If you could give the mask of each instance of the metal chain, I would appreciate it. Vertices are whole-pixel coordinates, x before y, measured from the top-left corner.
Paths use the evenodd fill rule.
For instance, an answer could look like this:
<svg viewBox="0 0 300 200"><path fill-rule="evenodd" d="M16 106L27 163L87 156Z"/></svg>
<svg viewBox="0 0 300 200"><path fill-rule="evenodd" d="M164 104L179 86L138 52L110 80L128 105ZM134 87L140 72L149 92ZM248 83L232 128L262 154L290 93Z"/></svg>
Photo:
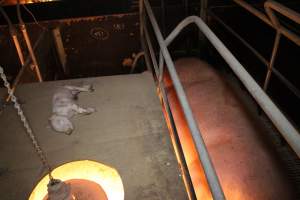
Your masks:
<svg viewBox="0 0 300 200"><path fill-rule="evenodd" d="M0 65L0 76L2 79L4 83L4 85L7 89L9 96L11 96L11 100L14 104L14 107L17 111L18 115L19 115L27 134L30 139L35 150L42 163L46 169L47 169L50 180L50 181L54 180L51 173L52 171L52 169L50 165L47 160L47 159L34 134L29 124L19 103L10 86L10 84L7 80L6 76L2 67Z"/></svg>

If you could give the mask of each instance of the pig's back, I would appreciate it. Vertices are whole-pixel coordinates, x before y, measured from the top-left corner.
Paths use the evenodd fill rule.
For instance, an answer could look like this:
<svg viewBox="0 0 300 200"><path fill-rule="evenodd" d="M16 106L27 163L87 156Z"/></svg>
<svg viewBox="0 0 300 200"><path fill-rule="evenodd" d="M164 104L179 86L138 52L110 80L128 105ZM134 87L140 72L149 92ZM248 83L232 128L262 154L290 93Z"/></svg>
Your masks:
<svg viewBox="0 0 300 200"><path fill-rule="evenodd" d="M213 162L226 196L230 200L271 200L294 199L291 189L291 186L284 173L272 148L265 135L266 128L258 121L258 116L249 111L246 106L233 88L210 66L206 63L194 58L179 59L176 63L176 69L183 85L193 112ZM169 78L166 75L165 81L171 108L179 135L184 149L189 149L185 152L187 161L196 191L198 199L211 199L208 188L200 163L197 158L197 154L192 142L189 131L173 87Z"/></svg>

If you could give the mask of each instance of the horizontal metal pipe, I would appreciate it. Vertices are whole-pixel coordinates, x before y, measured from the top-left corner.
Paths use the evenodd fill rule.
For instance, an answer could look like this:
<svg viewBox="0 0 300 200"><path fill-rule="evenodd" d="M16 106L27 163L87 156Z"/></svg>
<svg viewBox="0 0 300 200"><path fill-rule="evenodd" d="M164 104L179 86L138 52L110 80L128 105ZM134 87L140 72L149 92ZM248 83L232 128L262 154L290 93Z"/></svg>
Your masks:
<svg viewBox="0 0 300 200"><path fill-rule="evenodd" d="M269 10L272 12L274 12L271 10L274 10L290 19L295 22L299 24L300 24L300 14L297 12L277 2L272 0L269 0L265 2L264 6L266 11Z"/></svg>
<svg viewBox="0 0 300 200"><path fill-rule="evenodd" d="M281 34L282 34L292 41L299 46L300 46L300 37L296 34L290 31L286 28L285 29L282 25L279 30Z"/></svg>
<svg viewBox="0 0 300 200"><path fill-rule="evenodd" d="M174 40L180 31L190 24L194 22L220 54L244 85L276 127L294 151L300 158L300 137L299 133L296 129L282 113L279 109L266 94L262 89L240 63L220 40L200 18L196 16L191 16L182 21L170 34L167 38L168 42L169 43Z"/></svg>
<svg viewBox="0 0 300 200"><path fill-rule="evenodd" d="M173 83L176 92L181 105L194 141L195 145L197 149L198 155L201 162L209 185L212 193L213 198L217 200L224 200L225 197L218 178L215 170L212 163L205 144L199 129L195 120L182 85L181 84L174 65L169 52L166 46L158 25L149 3L147 0L144 0L144 4L149 18L163 55Z"/></svg>
<svg viewBox="0 0 300 200"><path fill-rule="evenodd" d="M275 23L279 23L277 20L277 22L273 20L272 19L273 18L277 16L272 17L268 14L270 18L269 20L267 15L253 7L248 3L247 3L243 0L232 0L235 2L239 5L244 8L267 24L275 29L292 41L296 44L300 46L300 37L296 34L284 27ZM297 15L295 15L296 12L290 9L289 9L282 5L278 3L274 4L271 2L267 3L266 2L267 9L275 7L274 8L278 11L279 11L284 15L292 20L296 22L299 20ZM292 14L288 14L288 13L292 11ZM267 13L271 11L266 10Z"/></svg>
<svg viewBox="0 0 300 200"><path fill-rule="evenodd" d="M223 26L224 26L226 30L227 30L234 36L251 51L266 67L268 67L270 62L266 59L253 47L237 33L231 28L227 25L218 17L210 10L209 15L212 17ZM274 68L273 67L272 71L279 79L296 97L300 99L300 91L288 80L277 70Z"/></svg>
<svg viewBox="0 0 300 200"><path fill-rule="evenodd" d="M232 0L236 3L247 10L251 13L259 18L267 24L272 27L273 27L273 25L270 21L266 15L250 5L251 4L247 3L243 0Z"/></svg>
<svg viewBox="0 0 300 200"><path fill-rule="evenodd" d="M279 80L283 82L288 89L299 99L300 99L300 93L299 89L294 86L293 83L292 83L288 80L275 68L272 69L274 70L272 70L275 75L276 75Z"/></svg>
<svg viewBox="0 0 300 200"><path fill-rule="evenodd" d="M210 10L209 13L209 15L219 23L229 32L235 37L244 45L262 62L265 66L267 66L269 65L269 61L266 59L252 46L236 32L230 27L226 24L216 15Z"/></svg>
<svg viewBox="0 0 300 200"><path fill-rule="evenodd" d="M266 12L268 15L272 23L277 30L295 43L300 46L300 37L283 26L280 23L273 10L274 10L285 16L291 20L299 24L300 24L300 14L291 9L288 8L277 2L271 0L267 0L264 5Z"/></svg>

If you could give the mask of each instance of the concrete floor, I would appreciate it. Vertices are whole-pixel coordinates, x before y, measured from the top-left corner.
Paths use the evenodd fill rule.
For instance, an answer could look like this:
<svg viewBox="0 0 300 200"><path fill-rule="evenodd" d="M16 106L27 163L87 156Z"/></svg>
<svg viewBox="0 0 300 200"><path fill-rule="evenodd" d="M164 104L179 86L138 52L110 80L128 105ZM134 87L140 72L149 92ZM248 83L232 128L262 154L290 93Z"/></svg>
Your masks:
<svg viewBox="0 0 300 200"><path fill-rule="evenodd" d="M36 135L49 159L51 164L55 167L70 161L85 159L94 160L113 167L117 169L122 178L125 192L125 199L133 200L137 199L150 200L186 200L187 196L170 140L168 131L163 117L160 103L156 93L156 89L150 73L118 76L62 81L23 85L18 88L16 93L23 103L23 107ZM16 200L26 199L37 182L45 173L25 133L21 123L15 111L12 106L7 106L0 114L0 200ZM91 115L74 117L73 122L76 130L69 136L53 132L48 126L48 118L51 114L51 104L52 96L57 86L68 84L85 84L92 83L95 89L95 93L79 95L79 105L95 107L98 111ZM5 89L0 89L0 96L5 95Z"/></svg>

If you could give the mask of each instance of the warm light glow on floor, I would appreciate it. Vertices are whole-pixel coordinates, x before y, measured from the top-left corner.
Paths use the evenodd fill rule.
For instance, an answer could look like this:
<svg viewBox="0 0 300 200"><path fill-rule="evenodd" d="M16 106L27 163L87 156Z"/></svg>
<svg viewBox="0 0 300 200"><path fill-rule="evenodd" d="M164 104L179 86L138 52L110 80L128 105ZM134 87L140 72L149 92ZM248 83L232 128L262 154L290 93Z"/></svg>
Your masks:
<svg viewBox="0 0 300 200"><path fill-rule="evenodd" d="M60 180L65 181L76 179L86 180L94 182L98 184L102 187L106 194L108 200L124 200L124 190L121 178L117 171L115 169L97 162L86 160L82 161L77 161L68 163L58 167L53 170L52 174L55 178ZM37 185L34 189L29 198L29 200L42 200L47 194L47 185L49 181L48 176L45 176Z"/></svg>
<svg viewBox="0 0 300 200"><path fill-rule="evenodd" d="M39 3L50 2L57 1L61 1L59 0L20 0L20 4L26 4ZM4 0L2 4L5 5L15 5L17 4L17 0Z"/></svg>

